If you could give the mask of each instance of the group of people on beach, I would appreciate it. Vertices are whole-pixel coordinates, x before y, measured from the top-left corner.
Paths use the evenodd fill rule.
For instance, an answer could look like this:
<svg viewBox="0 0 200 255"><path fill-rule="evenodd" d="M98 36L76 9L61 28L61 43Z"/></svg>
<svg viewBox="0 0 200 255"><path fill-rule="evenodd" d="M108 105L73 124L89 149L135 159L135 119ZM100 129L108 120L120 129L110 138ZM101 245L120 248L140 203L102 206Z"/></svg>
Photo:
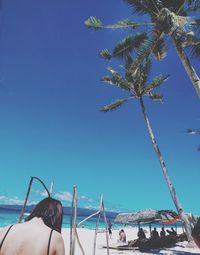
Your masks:
<svg viewBox="0 0 200 255"><path fill-rule="evenodd" d="M168 234L169 235L176 236L177 234L177 232L173 229L175 228L171 227L171 230L167 230L165 231L164 227L162 227L160 232L160 236L159 233L155 227L151 232L151 238L158 238L159 236L161 237L165 237L166 235L166 231ZM146 239L146 235L143 229L144 228L139 228L138 234L137 235L139 239Z"/></svg>

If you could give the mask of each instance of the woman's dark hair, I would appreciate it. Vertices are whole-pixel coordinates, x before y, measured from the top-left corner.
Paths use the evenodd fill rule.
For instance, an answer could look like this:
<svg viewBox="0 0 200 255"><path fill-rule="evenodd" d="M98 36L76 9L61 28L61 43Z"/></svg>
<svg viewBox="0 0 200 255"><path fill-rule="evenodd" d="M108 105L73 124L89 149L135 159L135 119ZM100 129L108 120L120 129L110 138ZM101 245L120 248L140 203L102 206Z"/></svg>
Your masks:
<svg viewBox="0 0 200 255"><path fill-rule="evenodd" d="M31 213L26 219L26 221L28 221L35 217L42 218L45 225L49 227L54 230L59 231L57 232L61 233L61 229L63 217L63 208L61 202L52 198L48 197L39 202L35 207Z"/></svg>

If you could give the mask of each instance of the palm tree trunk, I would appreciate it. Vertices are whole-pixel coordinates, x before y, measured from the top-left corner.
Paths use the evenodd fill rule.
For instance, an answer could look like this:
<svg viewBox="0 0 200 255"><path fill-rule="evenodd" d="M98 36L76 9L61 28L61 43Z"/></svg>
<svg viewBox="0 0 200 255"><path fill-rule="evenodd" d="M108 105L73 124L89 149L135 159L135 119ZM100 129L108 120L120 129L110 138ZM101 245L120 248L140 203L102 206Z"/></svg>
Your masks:
<svg viewBox="0 0 200 255"><path fill-rule="evenodd" d="M200 79L197 74L195 70L191 64L183 49L176 40L172 34L172 39L178 55L189 77L199 97L200 97Z"/></svg>
<svg viewBox="0 0 200 255"><path fill-rule="evenodd" d="M140 98L140 103L142 110L145 122L146 125L152 142L156 153L160 163L161 167L163 171L164 176L167 182L168 187L170 191L172 198L178 212L178 213L184 224L188 241L190 241L192 240L191 233L191 227L187 217L184 212L182 207L179 201L172 183L169 176L167 168L161 153L159 148L157 144L147 116L145 107L142 98Z"/></svg>

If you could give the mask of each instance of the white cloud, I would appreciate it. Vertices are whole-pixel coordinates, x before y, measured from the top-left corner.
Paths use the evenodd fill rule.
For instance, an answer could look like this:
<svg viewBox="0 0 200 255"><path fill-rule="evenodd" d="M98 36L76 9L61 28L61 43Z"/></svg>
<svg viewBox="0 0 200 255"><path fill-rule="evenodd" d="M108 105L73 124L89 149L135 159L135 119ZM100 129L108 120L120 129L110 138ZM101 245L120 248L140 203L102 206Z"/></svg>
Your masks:
<svg viewBox="0 0 200 255"><path fill-rule="evenodd" d="M35 195L39 195L45 197L49 196L48 195L46 190L40 191L42 190L37 189L36 191L36 189L32 189L31 192L31 194Z"/></svg>
<svg viewBox="0 0 200 255"><path fill-rule="evenodd" d="M97 210L98 212L99 208L100 207L96 206L89 205L84 207L86 209L93 210Z"/></svg>
<svg viewBox="0 0 200 255"><path fill-rule="evenodd" d="M0 196L0 204L15 205L22 205L24 202L24 200L20 200L17 196L12 197L8 197L4 195Z"/></svg>
<svg viewBox="0 0 200 255"><path fill-rule="evenodd" d="M96 199L90 198L84 195L80 195L78 198L78 207L83 208L97 210L99 209L99 199ZM60 192L55 193L54 198L59 200L63 202L64 202L63 206L71 206L73 195L72 193L68 191L64 192L60 191ZM23 205L25 201L20 199L16 196L10 197L4 195L0 195L0 204L15 205ZM36 190L34 190L34 193L38 196L30 198L29 202L28 200L28 205L30 205L37 204L41 199L42 198L39 199L38 195L45 197L47 196L46 191ZM119 205L114 204L107 202L109 201L104 201L105 206L106 210L115 212L126 211L128 210L126 210Z"/></svg>
<svg viewBox="0 0 200 255"><path fill-rule="evenodd" d="M69 192L59 192L55 194L54 197L59 200L64 201L71 202L73 197L73 195Z"/></svg>
<svg viewBox="0 0 200 255"><path fill-rule="evenodd" d="M91 198L86 197L88 196L81 195L83 196L79 196L78 199L80 200L84 200L91 203L95 202L95 200Z"/></svg>
<svg viewBox="0 0 200 255"><path fill-rule="evenodd" d="M87 199L87 197L85 196L80 196L80 199Z"/></svg>
<svg viewBox="0 0 200 255"><path fill-rule="evenodd" d="M48 197L48 194L46 190L43 191L39 193L39 194L44 197Z"/></svg>

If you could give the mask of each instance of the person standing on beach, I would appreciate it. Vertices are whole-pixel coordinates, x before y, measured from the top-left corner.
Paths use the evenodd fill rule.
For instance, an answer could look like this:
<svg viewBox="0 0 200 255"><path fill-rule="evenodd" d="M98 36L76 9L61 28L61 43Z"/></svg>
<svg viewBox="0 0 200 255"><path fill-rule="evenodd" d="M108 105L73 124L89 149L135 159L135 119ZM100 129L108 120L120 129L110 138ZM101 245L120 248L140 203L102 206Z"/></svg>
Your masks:
<svg viewBox="0 0 200 255"><path fill-rule="evenodd" d="M154 228L154 229L151 233L152 238L158 238L159 236L159 234L156 228Z"/></svg>
<svg viewBox="0 0 200 255"><path fill-rule="evenodd" d="M33 210L24 223L20 223L3 228L0 232L0 255L65 255L64 246L64 242L61 234L61 230L63 214L63 210L61 202L52 198L48 197L38 203Z"/></svg>
<svg viewBox="0 0 200 255"><path fill-rule="evenodd" d="M138 239L146 239L146 236L144 231L143 228L139 228L138 235L137 233Z"/></svg>
<svg viewBox="0 0 200 255"><path fill-rule="evenodd" d="M160 236L163 237L167 236L166 235L166 233L163 226L160 232Z"/></svg>
<svg viewBox="0 0 200 255"><path fill-rule="evenodd" d="M173 228L172 226L171 229L172 230L167 230L167 233L172 236L176 236L177 234L177 233Z"/></svg>
<svg viewBox="0 0 200 255"><path fill-rule="evenodd" d="M172 226L171 229L172 235L176 236L177 234L177 233Z"/></svg>
<svg viewBox="0 0 200 255"><path fill-rule="evenodd" d="M108 230L110 239L112 239L112 224L110 219L109 218L108 226Z"/></svg>

